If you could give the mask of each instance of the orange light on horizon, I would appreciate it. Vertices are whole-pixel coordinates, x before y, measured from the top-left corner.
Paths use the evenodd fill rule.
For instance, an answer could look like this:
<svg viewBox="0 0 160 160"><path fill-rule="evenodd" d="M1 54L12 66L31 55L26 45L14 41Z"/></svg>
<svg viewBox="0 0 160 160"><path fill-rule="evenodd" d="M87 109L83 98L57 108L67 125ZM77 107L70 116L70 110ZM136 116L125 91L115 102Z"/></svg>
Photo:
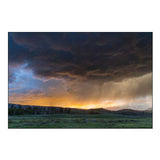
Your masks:
<svg viewBox="0 0 160 160"><path fill-rule="evenodd" d="M20 96L16 101L12 101L12 99L10 99L10 103L13 103L22 105L45 106L57 106L67 108L75 108L84 109L107 108L113 108L115 106L119 105L118 103L111 101L105 100L107 101L100 101L96 102L92 101L89 102L77 101L71 98L67 97L38 97L34 98L26 97L26 101L20 102L20 98L21 100ZM19 102L21 103L18 103Z"/></svg>

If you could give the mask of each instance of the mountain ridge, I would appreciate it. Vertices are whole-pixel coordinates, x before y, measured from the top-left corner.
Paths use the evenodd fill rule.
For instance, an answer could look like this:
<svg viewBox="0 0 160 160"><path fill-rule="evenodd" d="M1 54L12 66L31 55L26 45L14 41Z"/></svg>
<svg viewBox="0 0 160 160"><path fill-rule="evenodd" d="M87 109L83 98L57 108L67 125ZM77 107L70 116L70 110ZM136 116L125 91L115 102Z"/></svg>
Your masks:
<svg viewBox="0 0 160 160"><path fill-rule="evenodd" d="M127 109L122 109L114 111L115 110L110 110L103 108L84 109L76 108L63 107L55 106L41 106L25 105L15 104L9 103L8 105L8 109L9 115L20 114L48 114L63 113L74 114L78 113L89 114L100 114L113 113L125 115L141 115L152 114L152 110L142 110L144 111L139 110Z"/></svg>

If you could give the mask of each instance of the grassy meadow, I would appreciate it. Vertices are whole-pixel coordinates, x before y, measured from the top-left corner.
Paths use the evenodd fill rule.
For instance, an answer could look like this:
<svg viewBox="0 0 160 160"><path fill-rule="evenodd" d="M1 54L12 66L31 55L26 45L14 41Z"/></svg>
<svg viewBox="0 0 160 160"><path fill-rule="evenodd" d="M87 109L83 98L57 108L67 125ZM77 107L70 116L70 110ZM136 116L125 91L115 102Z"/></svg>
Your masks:
<svg viewBox="0 0 160 160"><path fill-rule="evenodd" d="M56 114L36 115L13 115L8 117L8 128L152 128L152 116L146 115L125 115L109 113L105 113L107 114Z"/></svg>

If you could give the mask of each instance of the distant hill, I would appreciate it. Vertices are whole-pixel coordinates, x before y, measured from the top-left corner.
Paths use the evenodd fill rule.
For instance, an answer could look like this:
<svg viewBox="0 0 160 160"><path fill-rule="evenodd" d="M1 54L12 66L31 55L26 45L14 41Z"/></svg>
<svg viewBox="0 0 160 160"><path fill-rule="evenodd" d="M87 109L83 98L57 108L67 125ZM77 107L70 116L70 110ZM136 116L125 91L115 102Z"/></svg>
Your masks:
<svg viewBox="0 0 160 160"><path fill-rule="evenodd" d="M26 105L12 104L8 104L8 114L11 115L15 115L32 114L66 114L104 114L109 113L125 115L152 115L152 110L140 111L136 110L126 109L115 111L108 110L103 108L91 109L84 109L70 108L66 108L55 106L51 106L47 107L43 106L36 106Z"/></svg>

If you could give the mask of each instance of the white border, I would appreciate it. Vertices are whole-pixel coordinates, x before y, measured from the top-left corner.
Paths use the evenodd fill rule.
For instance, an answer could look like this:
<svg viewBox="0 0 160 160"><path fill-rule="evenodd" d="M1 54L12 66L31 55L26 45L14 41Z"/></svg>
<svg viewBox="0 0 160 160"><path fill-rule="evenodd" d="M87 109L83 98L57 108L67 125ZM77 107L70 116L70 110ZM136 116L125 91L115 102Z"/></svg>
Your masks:
<svg viewBox="0 0 160 160"><path fill-rule="evenodd" d="M1 75L0 92L1 101L0 124L0 159L24 160L33 159L43 160L46 159L70 159L68 160L76 159L80 160L85 159L106 159L115 160L119 159L128 160L141 160L143 159L148 160L152 159L159 160L160 158L159 150L160 146L160 140L159 136L160 132L160 104L159 100L160 95L159 90L160 77L159 70L160 66L159 57L160 53L159 38L160 37L159 6L158 1L154 0L151 1L147 0L136 0L132 1L124 0L117 0L109 1L105 0L95 1L84 0L78 1L68 0L50 1L52 0L36 1L5 0L0 2L0 52L1 56L0 61L0 71ZM153 31L154 41L153 73L154 77L153 82L153 129L71 129L29 129L21 130L17 129L9 130L7 115L8 108L7 104L8 100L8 32L11 31L52 31L50 32L59 31L113 31Z"/></svg>

